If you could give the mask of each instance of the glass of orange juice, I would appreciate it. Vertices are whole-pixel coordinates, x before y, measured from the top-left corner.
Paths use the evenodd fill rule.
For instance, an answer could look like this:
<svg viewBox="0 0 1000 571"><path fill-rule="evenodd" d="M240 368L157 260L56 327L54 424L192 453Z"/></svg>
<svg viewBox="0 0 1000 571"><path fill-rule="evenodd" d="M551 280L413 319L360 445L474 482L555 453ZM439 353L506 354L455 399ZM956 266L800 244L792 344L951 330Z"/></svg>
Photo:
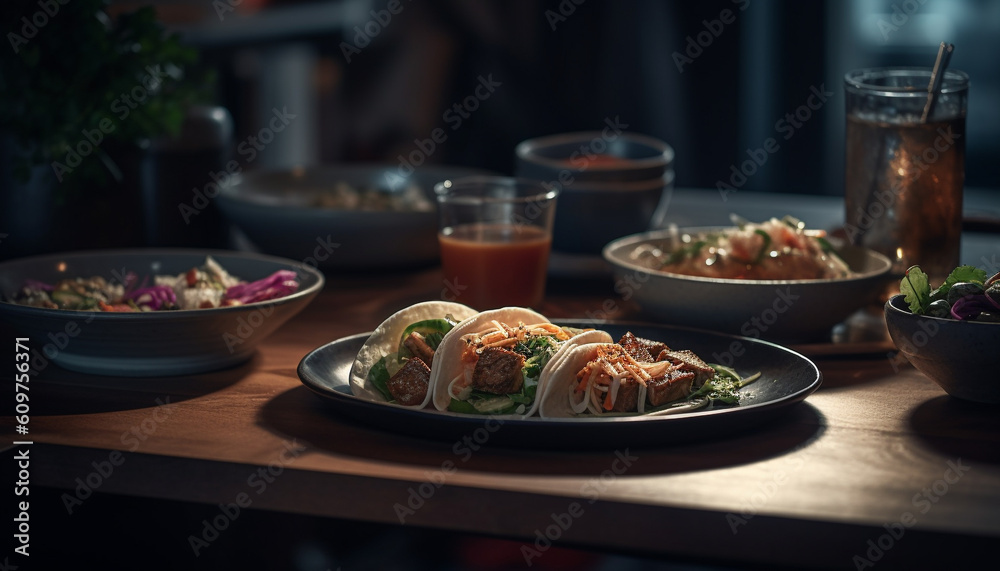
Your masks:
<svg viewBox="0 0 1000 571"><path fill-rule="evenodd" d="M538 307L543 300L558 190L527 179L492 176L477 176L445 181L434 186L440 214L439 241L447 291L453 296L453 300L481 310L507 306Z"/></svg>

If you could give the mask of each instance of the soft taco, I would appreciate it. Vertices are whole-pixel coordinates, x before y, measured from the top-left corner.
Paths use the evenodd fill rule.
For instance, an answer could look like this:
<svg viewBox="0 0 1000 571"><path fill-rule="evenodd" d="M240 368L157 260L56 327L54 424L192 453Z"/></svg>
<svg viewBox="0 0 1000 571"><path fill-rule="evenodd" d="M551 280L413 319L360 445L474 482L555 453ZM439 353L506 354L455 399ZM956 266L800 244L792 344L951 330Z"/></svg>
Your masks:
<svg viewBox="0 0 1000 571"><path fill-rule="evenodd" d="M760 374L744 379L727 367L708 364L690 350L675 350L662 343L638 338L627 332L617 343L590 343L577 345L555 366L545 372L542 381L546 388L539 399L539 413L542 418L554 418L632 414L660 415L692 410L714 403L735 404L739 402L739 389L757 378Z"/></svg>
<svg viewBox="0 0 1000 571"><path fill-rule="evenodd" d="M391 316L375 329L358 353L350 373L351 390L354 395L367 400L414 408L423 408L431 399L431 374L438 362L437 355L441 342L454 327L477 314L476 310L458 303L434 301L419 303L399 311Z"/></svg>
<svg viewBox="0 0 1000 571"><path fill-rule="evenodd" d="M538 410L538 397L543 393L543 372L560 362L569 349L579 343L610 342L611 338L606 332L563 327L553 324L541 314L526 308L510 307L482 312L451 330L442 342L436 355L436 365L431 375L434 404L438 410L473 414L530 416Z"/></svg>

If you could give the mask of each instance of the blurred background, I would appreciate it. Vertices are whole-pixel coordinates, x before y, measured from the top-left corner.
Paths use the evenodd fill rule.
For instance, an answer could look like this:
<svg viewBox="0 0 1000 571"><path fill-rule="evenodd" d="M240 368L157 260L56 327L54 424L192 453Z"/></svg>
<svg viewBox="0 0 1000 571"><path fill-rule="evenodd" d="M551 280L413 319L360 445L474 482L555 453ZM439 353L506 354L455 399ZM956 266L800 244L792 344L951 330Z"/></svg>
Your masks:
<svg viewBox="0 0 1000 571"><path fill-rule="evenodd" d="M602 128L605 118L618 116L634 131L661 138L675 148L678 187L711 187L728 177L729 166L772 135L782 141L789 131L776 132L775 123L807 102L813 86L834 94L795 132L793 141L747 182L745 189L838 195L843 193L843 74L853 68L889 65L931 66L940 41L954 42L957 49L949 67L966 71L973 81L969 103L967 185L997 186L1000 148L1000 70L989 55L1000 52L1000 4L983 0L712 0L695 3L646 0L520 1L400 0L400 11L383 27L371 13L386 9L382 0L313 1L245 0L227 11L207 2L157 2L162 17L218 72L217 101L234 113L239 141L259 131L276 105L298 114L294 136L283 136L260 154L258 166L292 166L306 163L369 160L396 162L436 127L452 126L441 115L473 92L480 76L490 76L503 85L456 129L430 161L511 172L514 146L521 140L545 134ZM732 23L720 21L722 10L731 10Z"/></svg>
<svg viewBox="0 0 1000 571"><path fill-rule="evenodd" d="M173 62L177 87L163 104L140 104L113 134L141 142L143 156L162 159L130 175L154 186L188 167L194 174L179 185L199 189L225 171L191 167L193 160L221 166L233 158L241 171L364 161L403 166L412 159L512 173L516 143L543 134L600 129L616 118L632 132L656 136L675 148L675 187L713 189L770 136L781 146L740 190L843 195L844 73L853 68L888 65L931 66L941 40L957 45L950 67L966 71L971 78L968 118L966 186L998 187L1000 143L1000 70L992 59L1000 49L1000 3L981 0L709 0L700 3L644 0L475 0L180 0L141 2L82 0L56 5L61 12L48 17L35 0L9 0L0 10L11 49L3 50L0 72L0 184L0 232L23 237L19 244L40 244L71 225L82 209L100 203L88 226L73 231L82 247L141 244L144 220L120 213L139 208L136 192L117 197L78 171L110 170L114 183L129 179L129 148L115 151L106 141L97 152L103 160L83 160L79 169L60 169L47 159L26 178L12 158L51 143L31 137L54 122L79 140L102 116L67 114L90 107L106 113L127 90L115 90L114 75L96 47L105 42L82 34L96 6L107 4L105 25L142 6L153 6L156 21L177 38L177 46L163 45L158 55ZM66 177L54 198L38 199L38 173ZM0 248L0 258L47 249L43 246ZM429 153L427 141L438 127L448 136ZM213 105L192 120L191 102ZM219 226L210 207L200 220ZM51 213L62 207L73 214L66 221ZM224 237L205 234L205 244L220 244ZM177 131L180 112L188 112L184 131ZM132 83L149 68L132 69ZM135 45L150 44L138 30ZM75 180L87 189L71 192ZM63 150L52 155L72 160Z"/></svg>

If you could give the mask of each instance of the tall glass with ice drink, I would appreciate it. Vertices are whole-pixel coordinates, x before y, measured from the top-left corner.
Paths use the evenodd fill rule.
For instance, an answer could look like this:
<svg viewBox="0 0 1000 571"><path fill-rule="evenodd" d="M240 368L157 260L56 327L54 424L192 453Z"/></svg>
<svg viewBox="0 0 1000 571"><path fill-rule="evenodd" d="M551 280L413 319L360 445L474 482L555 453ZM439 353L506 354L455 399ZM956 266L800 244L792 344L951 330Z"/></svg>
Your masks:
<svg viewBox="0 0 1000 571"><path fill-rule="evenodd" d="M845 231L851 242L881 252L894 261L893 273L900 277L910 265L917 264L931 277L932 283L939 283L959 263L963 196L968 75L960 71L947 71L928 115L923 117L928 100L929 68L881 68L852 71L845 76L846 108L846 138Z"/></svg>

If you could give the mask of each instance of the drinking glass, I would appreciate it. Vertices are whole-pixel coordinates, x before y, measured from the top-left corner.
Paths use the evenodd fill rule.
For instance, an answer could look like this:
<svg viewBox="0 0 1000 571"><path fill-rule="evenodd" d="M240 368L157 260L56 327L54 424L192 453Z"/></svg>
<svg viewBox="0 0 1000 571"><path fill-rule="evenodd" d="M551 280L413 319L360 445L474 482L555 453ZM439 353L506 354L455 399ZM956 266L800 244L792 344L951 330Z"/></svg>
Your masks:
<svg viewBox="0 0 1000 571"><path fill-rule="evenodd" d="M846 138L845 231L851 242L881 252L894 261L893 273L900 277L910 265L917 264L929 275L933 283L940 283L959 262L964 178L966 112L969 83L967 73L955 70L947 70L930 113L923 121L922 115L927 104L931 68L879 68L852 71L845 75L846 109Z"/></svg>

